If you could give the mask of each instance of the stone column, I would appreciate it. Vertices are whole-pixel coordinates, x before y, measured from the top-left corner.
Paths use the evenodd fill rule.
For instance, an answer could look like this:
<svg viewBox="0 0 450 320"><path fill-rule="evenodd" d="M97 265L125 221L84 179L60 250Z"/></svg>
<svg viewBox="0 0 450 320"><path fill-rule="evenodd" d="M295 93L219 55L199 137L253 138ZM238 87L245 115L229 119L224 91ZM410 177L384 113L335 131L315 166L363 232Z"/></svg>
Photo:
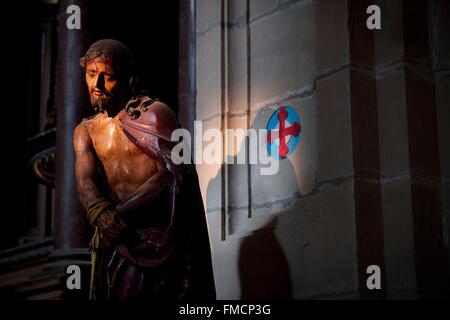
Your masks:
<svg viewBox="0 0 450 320"><path fill-rule="evenodd" d="M405 93L405 69L402 15L402 5L401 1L380 0L376 3L380 6L382 13L382 28L373 32L375 43L375 74L376 78L379 149L381 199L383 216L385 267L386 282L385 287L386 299L417 299L417 292L414 251L415 253L411 195L411 179L409 167L408 144L408 124Z"/></svg>
<svg viewBox="0 0 450 320"><path fill-rule="evenodd" d="M55 249L69 250L76 248L86 247L86 219L78 198L75 181L75 158L72 141L74 128L87 113L89 106L89 102L82 68L79 64L79 60L89 45L89 29L87 25L88 15L87 0L61 0L59 6L58 47L57 64L56 99L57 117L56 166L55 201L53 227ZM72 13L67 13L67 8L72 5L80 7L81 19L81 29L69 30L66 23Z"/></svg>
<svg viewBox="0 0 450 320"><path fill-rule="evenodd" d="M362 14L371 3L367 0L361 1L353 0L348 2L349 10L349 41L351 70L350 71L350 90L353 156L353 165L355 178L354 193L356 237L360 296L364 299L385 299L385 285L384 231L381 188L378 111L379 107L377 100L376 65L375 36L373 32L365 27L366 17ZM382 281L381 290L369 290L366 285L367 274L366 270L371 265L376 265L380 267Z"/></svg>
<svg viewBox="0 0 450 320"><path fill-rule="evenodd" d="M445 2L418 0L412 1L403 1L403 20L404 48L406 65L405 70L405 90L409 143L409 156L411 176L411 192L414 229L417 285L420 298L432 298L449 296L449 284L447 248L444 238L442 220L442 192L440 155L444 150L439 150L439 132L443 127L439 125L437 116L441 97L436 97L436 83L442 84L439 78L439 68L445 71L444 65L439 65L437 58L443 58L441 44L433 42L441 30L445 30L441 21L445 21Z"/></svg>
<svg viewBox="0 0 450 320"><path fill-rule="evenodd" d="M182 126L190 131L193 136L194 122L196 115L196 34L195 13L196 9L194 0L183 0L179 2L179 19L180 23L179 34L179 106L178 110L179 114L179 119Z"/></svg>

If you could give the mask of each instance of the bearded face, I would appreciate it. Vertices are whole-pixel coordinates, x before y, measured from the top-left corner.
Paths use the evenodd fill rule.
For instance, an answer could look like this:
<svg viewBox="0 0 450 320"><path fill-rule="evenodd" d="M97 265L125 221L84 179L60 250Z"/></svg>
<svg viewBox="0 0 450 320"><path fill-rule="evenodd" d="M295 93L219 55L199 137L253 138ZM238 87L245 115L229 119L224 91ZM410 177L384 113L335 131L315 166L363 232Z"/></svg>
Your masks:
<svg viewBox="0 0 450 320"><path fill-rule="evenodd" d="M85 75L91 103L95 110L99 112L103 112L107 111L108 113L113 112L119 108L121 100L120 91L120 85L114 70L110 63L102 58L99 57L86 63L86 73Z"/></svg>

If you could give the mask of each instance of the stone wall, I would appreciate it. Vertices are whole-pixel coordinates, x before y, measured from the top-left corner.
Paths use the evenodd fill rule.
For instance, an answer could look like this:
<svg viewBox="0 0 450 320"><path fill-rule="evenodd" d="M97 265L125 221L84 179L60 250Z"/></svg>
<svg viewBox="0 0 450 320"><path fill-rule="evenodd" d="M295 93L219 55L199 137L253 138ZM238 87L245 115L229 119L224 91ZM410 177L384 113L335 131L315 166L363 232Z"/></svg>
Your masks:
<svg viewBox="0 0 450 320"><path fill-rule="evenodd" d="M218 299L260 298L352 298L367 297L414 298L418 295L415 248L418 242L433 241L414 232L414 192L412 187L410 161L416 159L411 153L411 122L418 116L408 103L405 70L409 60L405 54L404 31L405 4L401 1L376 0L382 11L382 30L369 31L365 26L369 1L337 0L197 0L197 120L201 120L203 128L234 129L264 129L272 113L281 105L292 106L301 119L301 139L293 154L281 161L278 175L261 176L260 165L216 165L198 164L197 168L209 226ZM435 13L426 19L432 32L434 68L430 68L435 78L435 119L439 144L438 152L442 176L436 177L442 185L442 226L448 228L449 206L449 92L448 40L442 35L448 32L448 5L443 1L434 1L425 8ZM375 294L364 289L367 267L370 263L380 265L383 274L382 289ZM247 158L250 151L245 139L239 139L231 150L226 143L222 148L223 162L229 163L242 156ZM447 241L447 229L442 238Z"/></svg>

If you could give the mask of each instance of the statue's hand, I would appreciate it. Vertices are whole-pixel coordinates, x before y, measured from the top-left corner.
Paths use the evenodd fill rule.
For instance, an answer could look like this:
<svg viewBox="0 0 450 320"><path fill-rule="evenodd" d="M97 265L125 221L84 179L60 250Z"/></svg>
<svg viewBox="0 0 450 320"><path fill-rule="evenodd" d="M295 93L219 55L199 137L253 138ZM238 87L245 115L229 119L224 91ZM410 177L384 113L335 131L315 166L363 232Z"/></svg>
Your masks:
<svg viewBox="0 0 450 320"><path fill-rule="evenodd" d="M115 212L110 210L107 210L100 214L98 221L98 226L100 233L101 237L110 242L116 240L119 235L124 231L125 227L124 225L120 223Z"/></svg>

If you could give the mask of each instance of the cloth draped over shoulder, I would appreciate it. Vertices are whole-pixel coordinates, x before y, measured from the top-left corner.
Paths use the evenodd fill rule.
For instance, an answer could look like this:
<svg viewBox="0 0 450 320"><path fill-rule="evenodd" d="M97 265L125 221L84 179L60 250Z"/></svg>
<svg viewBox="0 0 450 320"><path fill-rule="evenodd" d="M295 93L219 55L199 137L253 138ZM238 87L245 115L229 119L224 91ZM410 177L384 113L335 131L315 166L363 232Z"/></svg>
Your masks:
<svg viewBox="0 0 450 320"><path fill-rule="evenodd" d="M160 102L155 102L147 97L140 97L128 103L127 110L120 119L120 126L127 137L145 154L161 163L170 174L171 180L169 194L170 202L169 206L170 222L166 227L148 227L136 230L137 238L132 243L118 240L116 247L120 255L130 262L142 268L155 268L162 267L174 256L178 256L177 261L181 264L180 268L182 275L180 279L182 288L178 297L182 299L215 299L215 289L207 224L196 171L194 164L183 164L175 165L171 158L171 151L175 143L171 141L171 133L180 126L172 110L166 105Z"/></svg>

